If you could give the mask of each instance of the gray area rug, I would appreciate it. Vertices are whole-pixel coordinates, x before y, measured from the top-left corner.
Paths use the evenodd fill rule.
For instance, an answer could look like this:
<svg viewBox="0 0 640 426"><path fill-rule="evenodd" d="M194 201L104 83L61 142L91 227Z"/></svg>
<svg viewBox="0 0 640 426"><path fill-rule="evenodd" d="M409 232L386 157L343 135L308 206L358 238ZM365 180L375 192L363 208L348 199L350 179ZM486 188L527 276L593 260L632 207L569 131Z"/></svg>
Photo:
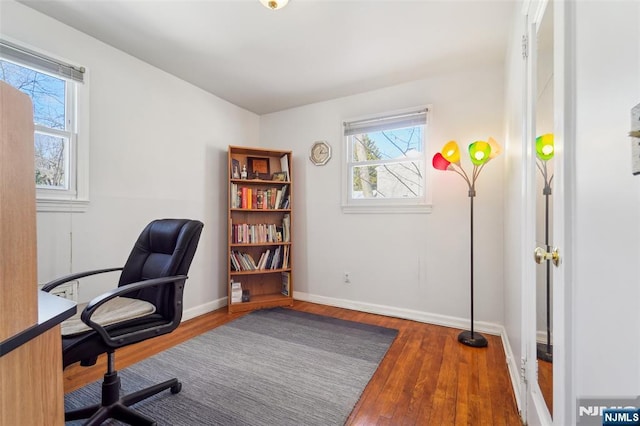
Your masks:
<svg viewBox="0 0 640 426"><path fill-rule="evenodd" d="M326 317L282 308L253 312L138 363L120 372L124 395L176 376L183 384L182 392L174 395L167 391L133 406L137 410L155 418L159 425L323 425L343 425L397 334L396 330ZM96 382L65 396L65 409L96 403L100 400L100 382ZM82 422L69 422L68 426ZM113 421L107 424L121 424Z"/></svg>

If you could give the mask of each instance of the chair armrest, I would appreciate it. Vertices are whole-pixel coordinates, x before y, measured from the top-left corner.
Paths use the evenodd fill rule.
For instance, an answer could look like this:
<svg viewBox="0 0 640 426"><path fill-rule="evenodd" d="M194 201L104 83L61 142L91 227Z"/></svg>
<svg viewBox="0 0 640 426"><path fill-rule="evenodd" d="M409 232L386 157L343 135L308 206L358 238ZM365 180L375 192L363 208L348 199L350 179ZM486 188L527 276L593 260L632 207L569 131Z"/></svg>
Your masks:
<svg viewBox="0 0 640 426"><path fill-rule="evenodd" d="M81 320L86 324L97 332L108 346L115 348L134 342L136 339L143 340L157 334L163 330L156 330L158 326L148 330L143 330L127 333L112 337L103 326L91 320L92 316L98 308L110 300L144 288L155 286L165 286L174 285L180 290L175 293L180 298L179 302L181 303L182 295L181 287L188 277L184 275L175 276L159 278L141 281L125 285L117 288L95 298L86 306L81 315Z"/></svg>
<svg viewBox="0 0 640 426"><path fill-rule="evenodd" d="M51 281L47 283L43 286L42 291L49 292L58 286L67 282L93 275L110 272L119 271L123 270L122 266L117 268L111 268L95 270L88 271L76 273L71 274Z"/></svg>

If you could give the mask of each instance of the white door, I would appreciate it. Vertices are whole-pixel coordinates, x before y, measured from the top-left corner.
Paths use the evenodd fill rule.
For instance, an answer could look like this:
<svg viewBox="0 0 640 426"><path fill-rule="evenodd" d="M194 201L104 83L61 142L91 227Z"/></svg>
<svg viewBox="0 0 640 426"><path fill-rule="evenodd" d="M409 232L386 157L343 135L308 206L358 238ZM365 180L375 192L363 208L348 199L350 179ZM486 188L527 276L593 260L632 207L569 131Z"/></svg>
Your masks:
<svg viewBox="0 0 640 426"><path fill-rule="evenodd" d="M566 143L572 136L570 117L567 113L567 92L571 86L565 83L569 72L567 54L567 28L566 21L568 2L545 0L539 3L532 3L529 15L529 64L527 97L529 108L527 120L527 157L530 162L525 169L524 191L528 206L535 212L526 216L525 231L531 246L524 262L534 263L534 251L540 247L539 255L547 256L525 282L523 292L526 299L536 301L523 310L523 322L527 338L523 348L527 358L527 404L526 417L528 425L547 424L565 425L576 423L572 409L571 368L569 347L571 324L570 288L566 285L570 255L570 228L566 228L565 219L570 203L572 160L571 144ZM546 134L553 134L554 149L552 158L546 160L536 152L536 139ZM555 247L557 262L552 260Z"/></svg>

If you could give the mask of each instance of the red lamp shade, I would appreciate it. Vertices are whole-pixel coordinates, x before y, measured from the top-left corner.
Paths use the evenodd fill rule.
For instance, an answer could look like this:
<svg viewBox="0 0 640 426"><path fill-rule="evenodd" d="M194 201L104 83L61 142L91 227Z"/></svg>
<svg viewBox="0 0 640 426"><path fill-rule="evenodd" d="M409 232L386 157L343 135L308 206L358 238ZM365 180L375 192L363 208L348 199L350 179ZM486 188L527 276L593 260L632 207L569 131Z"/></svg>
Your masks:
<svg viewBox="0 0 640 426"><path fill-rule="evenodd" d="M438 170L441 170L446 171L451 163L446 159L444 158L442 154L438 152L434 156L432 162L433 167Z"/></svg>

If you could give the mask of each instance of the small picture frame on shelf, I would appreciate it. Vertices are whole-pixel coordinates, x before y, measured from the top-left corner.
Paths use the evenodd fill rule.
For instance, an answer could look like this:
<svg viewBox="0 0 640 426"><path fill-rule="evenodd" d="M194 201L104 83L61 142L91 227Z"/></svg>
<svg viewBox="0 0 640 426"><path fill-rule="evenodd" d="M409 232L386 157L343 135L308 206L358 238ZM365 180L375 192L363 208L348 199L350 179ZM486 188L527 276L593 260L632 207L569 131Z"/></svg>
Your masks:
<svg viewBox="0 0 640 426"><path fill-rule="evenodd" d="M257 157L247 157L247 161L249 177L251 179L269 179L271 175L270 172L269 158Z"/></svg>
<svg viewBox="0 0 640 426"><path fill-rule="evenodd" d="M231 171L231 175L232 179L240 179L240 173L241 169L240 168L240 164L239 160L235 159L232 159Z"/></svg>
<svg viewBox="0 0 640 426"><path fill-rule="evenodd" d="M287 172L276 172L272 174L271 180L276 181L288 181Z"/></svg>

